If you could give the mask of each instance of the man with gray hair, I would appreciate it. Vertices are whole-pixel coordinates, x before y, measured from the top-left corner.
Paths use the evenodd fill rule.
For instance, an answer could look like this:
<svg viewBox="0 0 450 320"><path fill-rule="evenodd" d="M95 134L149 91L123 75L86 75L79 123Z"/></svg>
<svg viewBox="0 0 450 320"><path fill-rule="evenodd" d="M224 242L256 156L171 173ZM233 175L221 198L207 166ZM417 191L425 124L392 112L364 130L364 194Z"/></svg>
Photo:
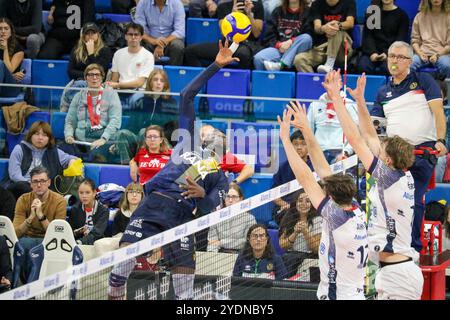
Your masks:
<svg viewBox="0 0 450 320"><path fill-rule="evenodd" d="M446 120L443 108L443 101L439 87L430 74L418 72L414 72L410 70L412 62L413 50L409 44L401 41L395 41L388 50L388 67L391 77L386 85L382 86L379 90L371 114L372 116L385 117L387 121L386 134L390 136L398 135L414 145L416 150L425 150L425 155L416 156L414 164L410 169L415 183L415 199L414 218L412 236L412 245L419 253L422 248L420 237L424 211L423 198L438 158L434 155L430 155L427 151L435 149L439 152L438 157L446 155L448 151L446 145Z"/></svg>

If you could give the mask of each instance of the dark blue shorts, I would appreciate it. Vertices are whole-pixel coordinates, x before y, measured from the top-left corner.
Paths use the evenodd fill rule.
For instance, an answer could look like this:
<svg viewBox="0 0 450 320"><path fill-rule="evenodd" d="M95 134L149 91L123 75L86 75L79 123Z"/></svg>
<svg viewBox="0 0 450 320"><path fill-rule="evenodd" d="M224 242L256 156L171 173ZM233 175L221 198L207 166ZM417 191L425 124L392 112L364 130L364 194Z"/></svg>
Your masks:
<svg viewBox="0 0 450 320"><path fill-rule="evenodd" d="M145 198L144 203L137 208L131 217L127 227L119 243L134 243L175 227L181 224L192 220L193 216L190 210L182 202L152 193ZM195 245L194 236L191 235L163 246L164 258L170 266L179 266L195 268Z"/></svg>

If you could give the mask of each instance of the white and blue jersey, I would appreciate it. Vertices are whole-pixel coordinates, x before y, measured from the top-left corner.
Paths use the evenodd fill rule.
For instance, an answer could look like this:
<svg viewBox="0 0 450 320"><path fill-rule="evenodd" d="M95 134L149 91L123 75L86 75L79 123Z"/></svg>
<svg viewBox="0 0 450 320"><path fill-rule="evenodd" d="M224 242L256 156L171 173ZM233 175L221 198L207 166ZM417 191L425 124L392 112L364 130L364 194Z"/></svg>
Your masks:
<svg viewBox="0 0 450 320"><path fill-rule="evenodd" d="M385 117L387 121L386 128L386 132L389 137L397 135L405 139L410 143L417 146L425 142L436 141L437 136L434 116L428 104L430 102L437 99L442 99L441 93L439 88L432 76L426 73L410 72L406 78L399 84L395 86L391 77L390 81L379 89L375 103L370 113L372 116Z"/></svg>
<svg viewBox="0 0 450 320"><path fill-rule="evenodd" d="M341 208L327 196L318 207L318 211L321 215L323 219L321 240L319 251L320 284L317 293L317 297L321 300L356 300L365 299L364 294L364 288L365 268L368 256L368 243L365 216L355 201L351 210L345 210Z"/></svg>
<svg viewBox="0 0 450 320"><path fill-rule="evenodd" d="M371 202L371 210L368 227L370 257L372 261L378 262L378 252L397 253L414 259L418 259L418 252L411 247L411 239L412 227L414 216L414 194L415 190L414 181L410 171L394 170L375 157L368 171L376 181L369 191L368 196Z"/></svg>

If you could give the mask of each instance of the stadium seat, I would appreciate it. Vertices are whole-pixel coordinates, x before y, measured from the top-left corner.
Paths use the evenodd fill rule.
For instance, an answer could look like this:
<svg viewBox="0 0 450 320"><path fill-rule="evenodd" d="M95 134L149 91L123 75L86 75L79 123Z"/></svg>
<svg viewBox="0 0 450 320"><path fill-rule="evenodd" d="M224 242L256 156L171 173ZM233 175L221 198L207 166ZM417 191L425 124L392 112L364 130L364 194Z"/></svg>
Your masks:
<svg viewBox="0 0 450 320"><path fill-rule="evenodd" d="M413 20L417 13L418 13L419 9L420 0L396 0L395 5L399 7L405 11L408 15L410 22L411 25L413 21Z"/></svg>
<svg viewBox="0 0 450 320"><path fill-rule="evenodd" d="M221 69L207 82L207 94L230 95L247 96L249 95L250 75L250 70ZM209 114L213 116L218 116L242 118L244 114L244 106L245 100L241 99L213 98L208 98Z"/></svg>
<svg viewBox="0 0 450 320"><path fill-rule="evenodd" d="M386 84L387 77L383 76L371 75L367 75L366 78L367 80L365 94L365 98L367 102L371 102L375 101L377 95L378 89L382 86ZM352 75L352 74L347 76L347 87L349 87L353 89L356 87L357 79L360 75ZM346 95L350 98L352 97L348 94Z"/></svg>
<svg viewBox="0 0 450 320"><path fill-rule="evenodd" d="M192 79L193 79L205 68L195 67L171 66L164 66L164 70L165 70L168 76L170 85L171 92L180 93ZM196 97L194 101L195 107L195 111L198 112L199 107L200 98ZM179 103L179 96L173 96ZM205 93L205 88L201 89L200 93Z"/></svg>
<svg viewBox="0 0 450 320"><path fill-rule="evenodd" d="M101 18L105 19L109 19L114 22L119 23L128 23L132 21L131 18L132 17L128 14L117 14L107 13L103 13L102 15L101 13Z"/></svg>
<svg viewBox="0 0 450 320"><path fill-rule="evenodd" d="M259 71L252 71L252 84L251 95L254 96L268 97L291 98L295 97L295 72L281 72ZM253 100L253 109L254 115L257 120L261 119L276 120L276 115L281 115L283 110L288 101L275 101Z"/></svg>
<svg viewBox="0 0 450 320"><path fill-rule="evenodd" d="M29 85L31 84L32 74L32 60L30 59L24 59L22 62L20 69L26 70L25 71L25 75L23 79L20 83L20 84ZM25 96L26 95L22 92L15 97L0 97L0 106L8 105L12 105L17 102L24 101Z"/></svg>
<svg viewBox="0 0 450 320"><path fill-rule="evenodd" d="M63 140L65 139L64 134L64 130L65 120L67 113L65 112L52 112L51 115L51 124L52 132L56 140Z"/></svg>
<svg viewBox="0 0 450 320"><path fill-rule="evenodd" d="M448 183L436 183L436 188L429 191L425 194L425 203L427 203L431 201L438 201L442 199L444 199L448 202L450 202L450 184Z"/></svg>
<svg viewBox="0 0 450 320"><path fill-rule="evenodd" d="M84 175L85 177L90 179L93 180L96 186L99 186L100 176L101 166L97 164L89 163L85 163L84 166Z"/></svg>
<svg viewBox="0 0 450 320"><path fill-rule="evenodd" d="M187 46L192 44L210 42L217 42L220 37L220 31L217 19L193 18L188 18L186 24L186 44Z"/></svg>
<svg viewBox="0 0 450 320"><path fill-rule="evenodd" d="M254 174L253 176L245 181L240 185L244 195L245 199L252 197L270 189L272 185L273 175L271 174ZM272 218L273 203L272 202L258 207L252 210L252 213L255 217L258 223L262 223L268 225Z"/></svg>
<svg viewBox="0 0 450 320"><path fill-rule="evenodd" d="M21 268L22 268L25 256L25 252L22 246L19 242L14 228L13 224L9 218L5 216L0 216L0 236L5 237L7 245L9 250L12 267L13 274L12 279L12 288L16 288L18 286L19 282Z"/></svg>
<svg viewBox="0 0 450 320"><path fill-rule="evenodd" d="M48 23L48 19L49 11L43 10L42 13L42 24L44 28L45 33L47 33L50 29L50 25Z"/></svg>
<svg viewBox="0 0 450 320"><path fill-rule="evenodd" d="M370 5L371 1L372 0L357 0L359 1L355 1L356 5L356 15L357 15L356 19L355 24L364 24L365 20L365 16L367 7Z"/></svg>
<svg viewBox="0 0 450 320"><path fill-rule="evenodd" d="M132 182L130 175L130 170L129 166L117 165L102 165L101 168L99 178L99 185L107 183L114 183L121 186L125 187Z"/></svg>
<svg viewBox="0 0 450 320"><path fill-rule="evenodd" d="M364 25L362 24L356 24L353 29L352 36L353 41L352 48L354 49L358 48L362 46L363 33Z"/></svg>
<svg viewBox="0 0 450 320"><path fill-rule="evenodd" d="M271 243L277 255L282 256L285 252L286 251L282 249L279 244L279 230L277 229L268 229L268 233L271 241Z"/></svg>
<svg viewBox="0 0 450 320"><path fill-rule="evenodd" d="M67 70L69 62L65 60L33 60L32 69L32 85L41 85L65 87L69 80ZM59 89L33 89L34 91L35 105L41 107L51 107L55 109L59 109L61 95L62 95L63 88Z"/></svg>
<svg viewBox="0 0 450 320"><path fill-rule="evenodd" d="M297 75L296 97L299 99L311 99L315 100L319 98L325 91L322 84L325 78L325 74L307 73L300 73L300 71Z"/></svg>
<svg viewBox="0 0 450 320"><path fill-rule="evenodd" d="M32 270L27 282L31 282L51 275L64 270L74 265L82 264L83 260L83 256L81 251L75 241L72 228L67 221L59 219L51 221L47 229L42 243L31 249L29 253L32 265ZM63 290L63 295L67 300L69 297L74 300L74 291L70 288L70 294L68 286L72 287L73 283L68 283L62 288L57 290ZM54 293L50 292L47 293L49 300ZM58 293L58 296L61 300L61 296Z"/></svg>
<svg viewBox="0 0 450 320"><path fill-rule="evenodd" d="M95 0L95 12L100 13L107 13L112 12L112 9L111 0Z"/></svg>
<svg viewBox="0 0 450 320"><path fill-rule="evenodd" d="M0 159L0 181L1 181L6 177L8 169L8 159Z"/></svg>

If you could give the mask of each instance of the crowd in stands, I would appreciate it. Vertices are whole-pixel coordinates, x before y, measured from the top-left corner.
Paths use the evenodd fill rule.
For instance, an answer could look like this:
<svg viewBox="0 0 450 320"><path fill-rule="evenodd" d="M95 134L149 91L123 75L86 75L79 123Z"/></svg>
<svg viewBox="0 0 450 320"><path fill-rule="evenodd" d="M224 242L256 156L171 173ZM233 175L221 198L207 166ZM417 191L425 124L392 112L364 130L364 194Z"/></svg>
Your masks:
<svg viewBox="0 0 450 320"><path fill-rule="evenodd" d="M365 17L361 49L353 46L352 32L356 22L356 0L255 0L189 0L112 0L113 13L132 14L132 21L123 28L126 47L115 50L104 43L99 26L95 22L95 0L54 0L49 10L46 30L42 21L42 1L9 1L4 6L0 23L0 83L17 84L26 76L20 66L24 59L59 59L69 54L68 76L70 80L61 98L60 110L67 113L64 126L64 141L57 145L49 124L43 121L35 122L29 129L23 141L16 145L10 155L7 181L0 186L0 214L9 217L21 244L27 252L41 242L49 223L55 219L67 219L78 244L94 246L101 253L119 248L119 241L133 213L144 197L144 187L169 161L177 140L173 132L177 128L180 110L177 100L172 97L167 73L155 65L204 66L213 62L219 50L218 42L185 45L185 17L215 18L221 22L228 13L239 11L248 16L252 25L251 36L240 45L234 56L240 59L230 68L327 73L344 65L345 52L356 60L358 73L394 76L387 86L394 87L406 78L400 73L405 71L409 82L427 88L426 101L439 100L431 76L416 72L431 66L441 79L450 78L450 4L448 0L435 1L422 0L417 14L411 22L406 12L392 1L371 0L381 11L381 21L378 28L370 15ZM279 229L278 245L286 252L280 257L274 251L266 225L258 224L251 212L244 212L235 217L196 234L197 250L239 254L232 275L280 280L294 277L304 259L317 259L322 221L305 192L295 192L274 201L272 228ZM66 201L55 189L55 179L78 159L88 162L117 163L129 165L132 183L127 186L113 216L110 209L98 200L95 182L87 178L78 184L77 203L68 209ZM329 164L351 156L354 152L351 146L343 142L343 132L330 99L325 91L320 98L308 106L308 120ZM219 168L226 173L230 184L228 193L224 197L224 206L230 206L245 199L240 185L254 174L254 168L240 159L228 149L226 133L205 124L199 133L202 145L219 138L225 151ZM11 284L11 265L6 262L5 246L0 236L0 291ZM289 137L298 154L313 171L304 135L298 129ZM273 178L272 188L296 179L288 161L282 163ZM413 144L434 147L440 142L439 152L448 146L438 127L436 136ZM81 9L80 27L72 28L73 21L67 9L73 4ZM404 51L394 54L388 51L398 40L411 43L411 50ZM0 97L16 97L22 88L0 86ZM449 248L450 217L447 209L444 225L444 247ZM358 120L356 102L346 98L346 107L354 121ZM378 96L373 113L384 117L382 103L384 97ZM32 266L25 260L21 282L26 283ZM424 178L416 198L421 199L428 180ZM445 82L440 79L441 96L447 96ZM434 114L441 117L434 102L428 102ZM137 92L117 94L116 89L129 89ZM440 157L438 167L446 167L446 158ZM389 69L389 59L397 61L395 69ZM124 118L129 119L125 130L121 125ZM108 231L108 220L113 220L112 231ZM88 88L81 91L69 88Z"/></svg>

